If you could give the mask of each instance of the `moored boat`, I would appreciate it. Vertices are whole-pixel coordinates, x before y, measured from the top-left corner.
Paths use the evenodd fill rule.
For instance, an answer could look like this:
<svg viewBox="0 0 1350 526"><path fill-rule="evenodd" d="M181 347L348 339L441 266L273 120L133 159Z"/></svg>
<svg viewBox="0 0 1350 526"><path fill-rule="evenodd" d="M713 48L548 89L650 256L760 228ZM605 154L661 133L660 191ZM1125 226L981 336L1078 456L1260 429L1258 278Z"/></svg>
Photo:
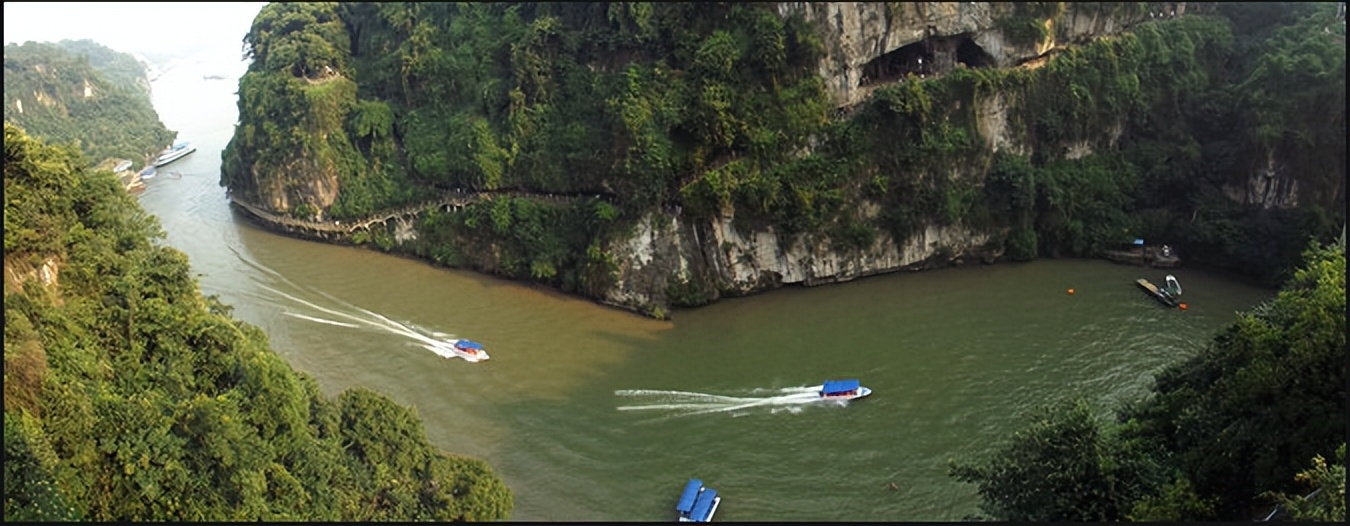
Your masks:
<svg viewBox="0 0 1350 526"><path fill-rule="evenodd" d="M1145 279L1141 278L1135 281L1138 285L1156 299L1165 305L1171 307L1178 307L1176 299L1168 290L1162 289ZM1177 293L1180 293L1179 283L1177 286ZM1175 282L1175 278L1170 277L1172 282Z"/></svg>
<svg viewBox="0 0 1350 526"><path fill-rule="evenodd" d="M180 141L173 144L173 146L163 151L153 164L157 167L166 165L191 153L197 149L187 141Z"/></svg>
<svg viewBox="0 0 1350 526"><path fill-rule="evenodd" d="M871 389L860 385L859 379L847 379L845 380L833 380L824 382L819 392L819 396L823 399L840 400L850 400L865 397L871 394Z"/></svg>
<svg viewBox="0 0 1350 526"><path fill-rule="evenodd" d="M676 509L680 522L710 522L720 504L721 498L715 489L705 488L700 479L690 479L686 485L677 504Z"/></svg>

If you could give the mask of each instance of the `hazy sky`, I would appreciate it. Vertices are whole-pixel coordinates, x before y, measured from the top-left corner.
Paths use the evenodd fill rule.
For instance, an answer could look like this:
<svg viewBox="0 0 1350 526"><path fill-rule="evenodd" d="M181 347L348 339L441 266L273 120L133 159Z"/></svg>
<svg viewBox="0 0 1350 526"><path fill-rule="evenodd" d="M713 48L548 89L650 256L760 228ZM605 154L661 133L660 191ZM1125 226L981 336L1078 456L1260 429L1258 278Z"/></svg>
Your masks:
<svg viewBox="0 0 1350 526"><path fill-rule="evenodd" d="M207 49L238 51L254 17L266 2L233 3L187 2L142 3L138 2L86 3L61 3L7 2L3 3L5 44L30 41L55 42L66 39L74 40L89 39L119 51L160 54L177 54Z"/></svg>

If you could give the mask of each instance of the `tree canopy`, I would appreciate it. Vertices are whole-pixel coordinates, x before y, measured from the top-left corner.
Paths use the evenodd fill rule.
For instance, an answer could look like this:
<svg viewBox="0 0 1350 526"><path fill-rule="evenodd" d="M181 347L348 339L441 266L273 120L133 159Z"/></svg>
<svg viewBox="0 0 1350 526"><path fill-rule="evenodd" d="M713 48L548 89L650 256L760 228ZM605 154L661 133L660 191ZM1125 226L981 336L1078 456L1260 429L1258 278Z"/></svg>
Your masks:
<svg viewBox="0 0 1350 526"><path fill-rule="evenodd" d="M53 142L76 144L94 165L112 157L143 163L170 143L176 135L162 124L150 100L149 84L144 65L129 55L114 51L89 40L73 41L66 40L56 44L32 42L5 45L4 57L5 121L19 125L32 135Z"/></svg>
<svg viewBox="0 0 1350 526"><path fill-rule="evenodd" d="M512 511L512 493L485 462L441 451L429 442L416 413L366 389L349 390L334 400L324 397L314 379L295 371L270 349L261 330L229 317L229 307L199 292L184 254L154 241L163 235L153 217L145 213L108 172L87 169L87 160L70 146L50 146L5 123L5 317L4 332L5 520L197 521L316 520L323 521L506 520Z"/></svg>
<svg viewBox="0 0 1350 526"><path fill-rule="evenodd" d="M1030 430L1015 434L989 458L955 465L953 476L977 485L986 512L995 519L1022 521L1067 520L1100 521L1139 520L1146 521L1247 520L1280 502L1297 517L1323 521L1336 513L1344 520L1344 467L1339 465L1339 487L1326 457L1343 463L1346 421L1346 261L1343 240L1338 244L1308 248L1302 265L1275 298L1237 317L1202 352L1162 371L1147 399L1130 402L1117 413L1118 422L1104 423L1092 419L1085 404L1045 411L1045 416L1033 418ZM1326 495L1305 501L1302 494L1320 488Z"/></svg>

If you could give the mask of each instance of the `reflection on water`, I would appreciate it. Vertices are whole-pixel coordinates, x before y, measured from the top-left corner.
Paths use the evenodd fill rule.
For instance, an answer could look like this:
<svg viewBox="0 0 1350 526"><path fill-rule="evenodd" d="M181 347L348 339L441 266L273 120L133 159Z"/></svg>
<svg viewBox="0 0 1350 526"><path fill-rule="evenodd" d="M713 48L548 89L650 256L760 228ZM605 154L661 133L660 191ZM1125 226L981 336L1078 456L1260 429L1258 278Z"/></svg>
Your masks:
<svg viewBox="0 0 1350 526"><path fill-rule="evenodd" d="M673 321L650 320L537 286L514 283L360 249L296 240L264 232L233 213L218 182L219 160L235 121L235 81L203 80L203 73L229 69L185 62L155 83L155 103L165 123L200 149L172 166L182 179L155 178L140 200L164 224L168 243L188 253L203 290L234 306L236 316L266 330L274 349L331 395L353 386L369 387L417 409L433 442L447 451L487 459L516 492L515 520L672 521L674 501L687 478L699 477L724 495L719 520L955 521L977 510L974 489L947 476L947 461L979 456L1022 425L1027 410L1063 399L1086 396L1101 412L1144 393L1154 372L1201 349L1234 314L1269 296L1267 292L1193 269L1168 270L1184 283L1189 310L1165 309L1134 287L1135 278L1162 279L1160 272L1097 261L1053 260L896 274L810 289L789 288L675 313ZM874 394L846 405L807 401L808 390L826 378L859 378ZM458 336L486 343L493 359L479 364L447 359L420 346Z"/></svg>

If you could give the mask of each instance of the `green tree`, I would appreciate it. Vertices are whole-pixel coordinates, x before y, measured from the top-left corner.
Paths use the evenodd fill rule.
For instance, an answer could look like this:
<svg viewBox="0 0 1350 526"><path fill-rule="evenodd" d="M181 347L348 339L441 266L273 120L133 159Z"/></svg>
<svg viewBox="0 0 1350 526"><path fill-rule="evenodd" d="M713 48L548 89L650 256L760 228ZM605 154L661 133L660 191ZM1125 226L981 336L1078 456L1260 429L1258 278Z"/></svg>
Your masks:
<svg viewBox="0 0 1350 526"><path fill-rule="evenodd" d="M1306 495L1291 495L1280 493L1267 493L1265 496L1274 498L1290 515L1293 520L1300 521L1333 522L1346 522L1346 503L1345 499L1346 479L1346 447L1343 442L1336 452L1335 463L1329 466L1325 459L1320 455L1313 457L1311 466L1295 475L1295 480L1311 492Z"/></svg>
<svg viewBox="0 0 1350 526"><path fill-rule="evenodd" d="M976 484L983 501L981 508L996 520L1026 522L1070 521L1081 522L1122 521L1128 508L1148 487L1158 468L1141 451L1102 431L1102 427L1093 417L1086 401L1078 401L1042 409L1031 417L1031 425L1023 431L1017 432L995 451L989 459L979 463L952 464L952 475L959 481Z"/></svg>
<svg viewBox="0 0 1350 526"><path fill-rule="evenodd" d="M145 213L108 172L92 171L74 148L49 146L5 123L5 199L5 519L28 520L90 519L103 521L408 520L505 520L511 512L512 494L488 465L441 451L428 441L415 414L378 394L364 390L346 393L336 402L324 396L313 379L291 369L269 346L261 330L228 317L229 308L199 292L185 255L153 240L163 235L153 217ZM48 269L43 280L25 277L38 266Z"/></svg>

